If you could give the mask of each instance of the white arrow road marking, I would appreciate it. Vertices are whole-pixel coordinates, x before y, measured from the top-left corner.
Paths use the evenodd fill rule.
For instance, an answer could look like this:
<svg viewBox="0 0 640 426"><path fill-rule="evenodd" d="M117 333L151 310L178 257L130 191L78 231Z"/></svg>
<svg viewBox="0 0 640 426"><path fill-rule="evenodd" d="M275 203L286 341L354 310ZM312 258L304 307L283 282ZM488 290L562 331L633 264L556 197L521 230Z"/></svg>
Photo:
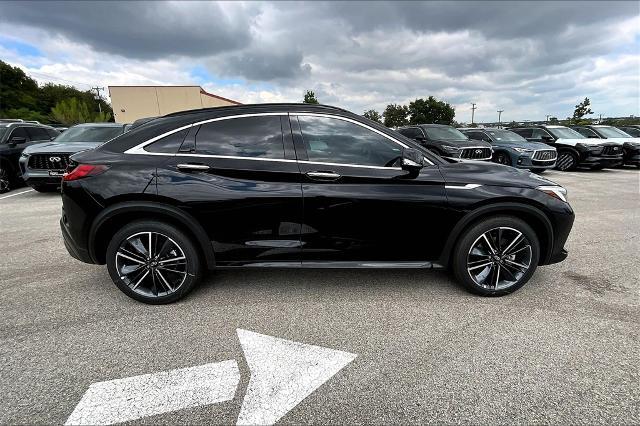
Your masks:
<svg viewBox="0 0 640 426"><path fill-rule="evenodd" d="M67 425L82 424L109 424L134 420L148 416L164 413L186 408L217 403L233 399L240 377L238 366L235 360L227 361L186 368L95 383L90 386L66 422Z"/></svg>
<svg viewBox="0 0 640 426"><path fill-rule="evenodd" d="M250 380L237 422L238 425L273 424L355 358L356 354L281 339L244 330L238 328L237 333L251 372Z"/></svg>

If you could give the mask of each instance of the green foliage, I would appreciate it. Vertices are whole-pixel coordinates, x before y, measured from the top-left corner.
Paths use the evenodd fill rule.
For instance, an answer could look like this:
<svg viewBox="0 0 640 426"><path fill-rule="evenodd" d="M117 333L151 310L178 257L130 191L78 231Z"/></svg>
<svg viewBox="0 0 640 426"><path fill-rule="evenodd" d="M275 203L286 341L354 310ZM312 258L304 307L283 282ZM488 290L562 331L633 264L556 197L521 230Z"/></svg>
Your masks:
<svg viewBox="0 0 640 426"><path fill-rule="evenodd" d="M437 100L432 96L430 96L426 99L417 99L409 104L410 124L430 124L434 123L451 125L455 115L455 109L449 104L445 102Z"/></svg>
<svg viewBox="0 0 640 426"><path fill-rule="evenodd" d="M376 111L372 109L371 110L365 111L363 114L364 117L368 119L382 124L382 115Z"/></svg>
<svg viewBox="0 0 640 426"><path fill-rule="evenodd" d="M96 99L92 91L82 91L70 86L48 83L39 88L35 80L29 77L19 68L0 61L0 118L18 118L26 120L35 120L45 123L57 122L52 111L60 102L74 98L85 106L92 121L96 120L105 121L111 120L112 110L110 105L102 99ZM100 107L104 113L102 116L98 113Z"/></svg>
<svg viewBox="0 0 640 426"><path fill-rule="evenodd" d="M74 97L59 101L51 111L52 117L58 122L69 126L82 123L91 122L104 122L109 120L112 115L108 112L97 112L91 111L87 103L83 100Z"/></svg>
<svg viewBox="0 0 640 426"><path fill-rule="evenodd" d="M583 101L576 105L573 116L573 120L577 125L579 121L582 120L585 115L594 114L590 107L590 101L586 96Z"/></svg>
<svg viewBox="0 0 640 426"><path fill-rule="evenodd" d="M602 120L602 124L606 125L619 126L632 125L636 125L640 124L640 117L628 117L630 118L613 119L611 118Z"/></svg>
<svg viewBox="0 0 640 426"><path fill-rule="evenodd" d="M550 117L549 119L549 123L554 124L558 124L559 121L557 117Z"/></svg>
<svg viewBox="0 0 640 426"><path fill-rule="evenodd" d="M387 127L398 127L403 126L409 124L408 116L409 110L407 106L394 104L388 104L383 113L384 121L384 125Z"/></svg>
<svg viewBox="0 0 640 426"><path fill-rule="evenodd" d="M319 104L319 102L316 97L314 92L311 90L307 90L304 95L303 103L308 104Z"/></svg>

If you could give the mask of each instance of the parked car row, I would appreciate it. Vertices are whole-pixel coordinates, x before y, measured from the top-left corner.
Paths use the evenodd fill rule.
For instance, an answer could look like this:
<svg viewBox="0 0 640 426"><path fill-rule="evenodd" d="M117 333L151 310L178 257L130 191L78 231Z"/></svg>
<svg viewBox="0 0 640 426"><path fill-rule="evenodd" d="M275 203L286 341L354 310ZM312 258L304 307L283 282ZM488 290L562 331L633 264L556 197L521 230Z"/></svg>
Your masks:
<svg viewBox="0 0 640 426"><path fill-rule="evenodd" d="M414 140L426 148L443 157L491 161L540 173L549 168L568 171L581 167L596 169L619 166L624 164L640 167L640 138L632 136L621 129L605 125L568 127L555 125L544 125L506 129L490 128L466 128L456 129L451 126L432 124L422 124L397 128L399 133ZM629 126L631 132L640 128Z"/></svg>
<svg viewBox="0 0 640 426"><path fill-rule="evenodd" d="M14 187L22 180L38 191L42 192L54 190L60 187L61 178L69 162L69 156L82 150L94 148L100 144L119 135L124 132L124 125L113 123L93 123L83 124L63 129L63 133L57 128L33 122L18 120L0 120L0 193L8 191Z"/></svg>

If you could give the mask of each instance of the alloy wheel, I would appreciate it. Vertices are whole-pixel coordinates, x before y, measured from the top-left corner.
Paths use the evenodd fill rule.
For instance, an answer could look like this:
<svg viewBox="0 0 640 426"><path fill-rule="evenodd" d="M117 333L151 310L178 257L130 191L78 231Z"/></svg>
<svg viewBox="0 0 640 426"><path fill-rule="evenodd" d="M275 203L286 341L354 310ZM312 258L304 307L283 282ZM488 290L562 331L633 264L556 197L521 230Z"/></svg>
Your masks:
<svg viewBox="0 0 640 426"><path fill-rule="evenodd" d="M505 154L501 153L497 155L497 162L504 165L509 165L509 162Z"/></svg>
<svg viewBox="0 0 640 426"><path fill-rule="evenodd" d="M564 152L559 155L559 156L556 163L556 168L563 171L568 170L574 167L575 165L575 159L573 155L568 152Z"/></svg>
<svg viewBox="0 0 640 426"><path fill-rule="evenodd" d="M132 235L121 242L116 253L115 260L115 268L120 278L132 291L147 297L160 297L175 293L182 285L187 277L187 260L183 250L174 240L159 232L141 232Z"/></svg>
<svg viewBox="0 0 640 426"><path fill-rule="evenodd" d="M476 284L486 289L499 290L508 288L518 283L531 267L532 255L531 243L522 232L510 227L497 227L485 232L472 244L467 257L467 270L469 275Z"/></svg>

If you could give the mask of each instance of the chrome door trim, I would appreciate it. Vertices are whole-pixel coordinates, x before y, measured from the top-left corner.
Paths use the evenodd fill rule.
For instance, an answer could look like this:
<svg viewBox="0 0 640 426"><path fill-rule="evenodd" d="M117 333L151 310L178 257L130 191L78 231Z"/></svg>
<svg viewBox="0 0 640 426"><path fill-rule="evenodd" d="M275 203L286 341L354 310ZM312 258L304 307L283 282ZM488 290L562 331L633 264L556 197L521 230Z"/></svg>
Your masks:
<svg viewBox="0 0 640 426"><path fill-rule="evenodd" d="M475 189L482 186L481 184L467 184L463 185L445 185L445 189L455 189L466 190Z"/></svg>
<svg viewBox="0 0 640 426"><path fill-rule="evenodd" d="M340 178L341 176L340 174L333 172L311 171L304 174L312 178L334 179L335 180Z"/></svg>

